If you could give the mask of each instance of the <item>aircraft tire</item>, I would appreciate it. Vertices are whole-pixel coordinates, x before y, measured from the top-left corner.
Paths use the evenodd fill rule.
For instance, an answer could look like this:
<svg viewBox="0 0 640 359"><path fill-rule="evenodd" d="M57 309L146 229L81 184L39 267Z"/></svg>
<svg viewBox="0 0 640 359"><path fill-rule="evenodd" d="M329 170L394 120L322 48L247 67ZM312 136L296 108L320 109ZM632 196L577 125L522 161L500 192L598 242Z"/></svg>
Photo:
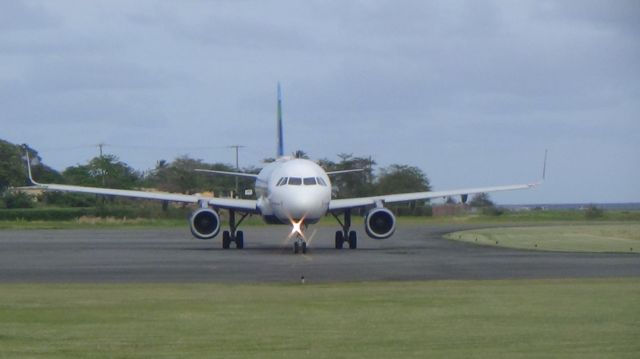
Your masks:
<svg viewBox="0 0 640 359"><path fill-rule="evenodd" d="M229 249L230 243L230 235L229 231L225 231L223 232L222 243L222 248L225 249Z"/></svg>
<svg viewBox="0 0 640 359"><path fill-rule="evenodd" d="M350 249L356 249L357 247L357 233L354 231L350 231L349 234L349 238L348 240Z"/></svg>
<svg viewBox="0 0 640 359"><path fill-rule="evenodd" d="M244 247L244 238L243 231L237 231L236 236L236 248L239 249L243 249Z"/></svg>
<svg viewBox="0 0 640 359"><path fill-rule="evenodd" d="M335 248L338 249L342 249L343 247L344 241L344 237L342 231L336 231L335 238Z"/></svg>
<svg viewBox="0 0 640 359"><path fill-rule="evenodd" d="M299 252L299 244L296 240L296 242L294 242L294 254L298 254Z"/></svg>
<svg viewBox="0 0 640 359"><path fill-rule="evenodd" d="M301 246L301 250L303 254L306 254L307 252L307 244L306 242L302 242Z"/></svg>

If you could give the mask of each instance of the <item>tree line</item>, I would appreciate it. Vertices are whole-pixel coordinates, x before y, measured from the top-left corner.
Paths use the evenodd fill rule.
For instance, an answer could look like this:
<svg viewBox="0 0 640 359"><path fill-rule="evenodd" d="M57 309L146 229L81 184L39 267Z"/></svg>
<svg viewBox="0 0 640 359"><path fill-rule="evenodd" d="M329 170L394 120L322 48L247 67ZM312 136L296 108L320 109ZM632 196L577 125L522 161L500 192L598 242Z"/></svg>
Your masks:
<svg viewBox="0 0 640 359"><path fill-rule="evenodd" d="M225 171L236 171L235 167L229 164L217 162L210 163L184 155L171 161L158 160L154 169L144 172L136 170L114 155L110 154L94 157L86 163L68 167L59 172L44 164L37 151L27 145L17 145L0 139L0 193L3 193L0 207L20 207L25 198L20 199L21 194L5 191L9 188L28 185L24 154L27 150L31 159L33 175L36 180L45 183L50 182L86 186L125 189L146 189L189 194L211 192L216 196L225 197L234 195L245 198L244 190L253 188L253 180L245 177L238 178L239 193L235 194L236 178L232 176L206 174L195 172L196 168ZM401 164L395 164L381 168L376 168L376 162L369 156L356 156L352 154L340 153L337 160L321 159L316 162L327 171L334 171L350 169L363 169L363 171L348 173L332 176L334 196L342 198L408 192L431 191L429 179L423 171L417 167ZM48 204L64 206L90 206L95 204L96 196L56 193L44 193L41 200ZM260 168L248 167L240 170L247 173L258 173ZM301 158L309 158L303 151L296 151L293 156ZM273 161L266 158L265 162Z"/></svg>

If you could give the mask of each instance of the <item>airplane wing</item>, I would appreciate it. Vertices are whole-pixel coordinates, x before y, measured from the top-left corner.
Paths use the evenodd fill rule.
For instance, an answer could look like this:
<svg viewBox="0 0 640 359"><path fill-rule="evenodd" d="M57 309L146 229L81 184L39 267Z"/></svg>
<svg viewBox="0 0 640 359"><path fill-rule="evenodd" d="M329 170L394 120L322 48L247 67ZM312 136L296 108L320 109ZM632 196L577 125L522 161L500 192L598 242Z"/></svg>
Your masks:
<svg viewBox="0 0 640 359"><path fill-rule="evenodd" d="M396 194L366 197L330 200L329 211L333 212L351 208L366 207L382 205L386 203L390 203L407 202L421 200L425 200L437 198L444 198L452 196L503 191L521 190L534 188L544 182L546 174L547 150L545 152L541 180L532 183L498 186L438 191L418 192L411 193Z"/></svg>
<svg viewBox="0 0 640 359"><path fill-rule="evenodd" d="M206 196L179 194L163 192L149 192L137 190L128 190L90 187L70 185L52 184L42 184L37 182L32 178L31 167L29 163L28 170L29 181L34 185L32 187L40 188L44 190L102 195L154 200L179 202L184 203L197 203L204 202L216 208L229 209L250 213L258 213L257 204L257 200L252 200L228 198L221 198Z"/></svg>
<svg viewBox="0 0 640 359"><path fill-rule="evenodd" d="M69 185L51 184L42 184L32 181L34 185L33 187L40 188L44 190L102 195L125 197L142 199L188 203L194 203L204 202L216 208L229 209L252 213L257 213L257 201L253 200L226 198L221 198L205 196L180 194L161 192L150 192L135 190L129 190L89 187Z"/></svg>
<svg viewBox="0 0 640 359"><path fill-rule="evenodd" d="M400 194L396 194L356 198L340 199L331 200L329 207L329 211L335 211L352 208L373 206L379 204L405 202L438 198L460 195L465 195L489 192L505 191L527 189L534 188L542 182L536 182L536 183L474 188L440 191L419 192Z"/></svg>

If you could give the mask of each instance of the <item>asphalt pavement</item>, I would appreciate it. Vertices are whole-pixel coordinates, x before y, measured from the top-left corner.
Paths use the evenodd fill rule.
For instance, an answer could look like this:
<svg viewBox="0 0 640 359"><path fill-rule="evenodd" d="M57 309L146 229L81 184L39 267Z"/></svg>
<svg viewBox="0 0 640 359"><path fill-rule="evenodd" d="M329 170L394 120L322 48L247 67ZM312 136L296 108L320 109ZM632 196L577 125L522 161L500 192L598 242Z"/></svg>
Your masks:
<svg viewBox="0 0 640 359"><path fill-rule="evenodd" d="M307 282L330 282L396 280L554 278L595 278L640 276L640 254L578 253L542 252L481 246L443 239L442 234L466 228L453 226L399 225L396 234L389 239L381 241L370 239L359 229L359 248L355 250L333 248L334 227L310 227L306 234L311 238L307 255L293 254L291 242L286 239L289 229L285 226L259 226L243 228L245 233L245 249L222 249L220 237L206 241L194 239L187 228L165 229L107 229L49 230L0 230L0 282L11 283L45 282L49 283L192 282L256 283L265 282L298 282L303 275Z"/></svg>

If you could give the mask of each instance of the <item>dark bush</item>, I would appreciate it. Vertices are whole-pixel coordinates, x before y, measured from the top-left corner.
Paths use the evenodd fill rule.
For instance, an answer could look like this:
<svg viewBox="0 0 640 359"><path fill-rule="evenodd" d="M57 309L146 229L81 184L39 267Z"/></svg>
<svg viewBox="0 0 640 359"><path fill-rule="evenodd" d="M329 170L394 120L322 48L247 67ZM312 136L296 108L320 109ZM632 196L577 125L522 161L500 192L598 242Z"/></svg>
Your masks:
<svg viewBox="0 0 640 359"><path fill-rule="evenodd" d="M591 220L600 218L604 216L604 210L592 204L588 206L587 207L584 211L585 218L588 220Z"/></svg>
<svg viewBox="0 0 640 359"><path fill-rule="evenodd" d="M504 210L500 208L493 206L489 207L485 207L481 209L481 213L484 215L491 216L499 216L503 214L504 214Z"/></svg>
<svg viewBox="0 0 640 359"><path fill-rule="evenodd" d="M26 208L30 208L34 207L34 202L32 197L23 192L16 192L6 191L2 197L2 202L4 202L4 207L10 209Z"/></svg>
<svg viewBox="0 0 640 359"><path fill-rule="evenodd" d="M49 205L64 207L94 207L97 202L97 197L93 195L71 193L51 192L45 192L40 196L40 200Z"/></svg>
<svg viewBox="0 0 640 359"><path fill-rule="evenodd" d="M413 208L406 206L390 206L391 211L398 216L432 216L433 214L431 206L417 206Z"/></svg>
<svg viewBox="0 0 640 359"><path fill-rule="evenodd" d="M37 220L70 220L84 216L88 216L95 215L95 209L59 208L52 209L46 208L31 208L29 209L10 209L0 210L0 220L24 220L28 221Z"/></svg>
<svg viewBox="0 0 640 359"><path fill-rule="evenodd" d="M104 206L97 208L92 207L82 208L39 208L17 209L4 209L0 210L0 220L18 220L33 221L37 220L44 221L60 221L73 220L85 216L107 218L105 217L124 218L146 218L151 219L155 218L170 219L185 219L192 210L191 208L171 208L167 211L162 211L159 206L151 207L116 207Z"/></svg>

